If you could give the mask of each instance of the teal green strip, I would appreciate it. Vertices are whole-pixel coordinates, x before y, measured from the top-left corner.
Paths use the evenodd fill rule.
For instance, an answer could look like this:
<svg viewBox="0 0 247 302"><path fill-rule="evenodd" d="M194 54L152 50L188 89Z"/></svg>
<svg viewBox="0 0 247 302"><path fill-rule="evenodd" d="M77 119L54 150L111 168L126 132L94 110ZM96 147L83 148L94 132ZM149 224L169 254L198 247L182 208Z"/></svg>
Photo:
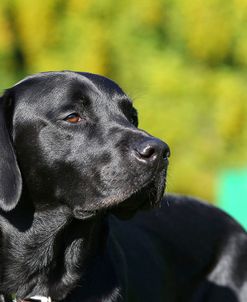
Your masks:
<svg viewBox="0 0 247 302"><path fill-rule="evenodd" d="M223 209L231 215L243 225L246 230L247 228L247 170L234 170L230 171L226 171L220 174L217 191L217 204Z"/></svg>

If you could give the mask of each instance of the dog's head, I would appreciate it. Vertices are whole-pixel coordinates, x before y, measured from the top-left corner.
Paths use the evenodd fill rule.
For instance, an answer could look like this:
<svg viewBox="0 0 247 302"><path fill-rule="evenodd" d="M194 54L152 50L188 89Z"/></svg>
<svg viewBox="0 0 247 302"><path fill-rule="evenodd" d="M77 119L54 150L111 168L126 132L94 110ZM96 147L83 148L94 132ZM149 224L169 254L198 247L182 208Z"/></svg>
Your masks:
<svg viewBox="0 0 247 302"><path fill-rule="evenodd" d="M130 100L117 84L107 78L97 75L65 71L66 72L51 72L38 74L25 79L6 91L0 101L0 205L3 210L12 210L18 202L23 192L32 200L34 206L41 209L62 204L68 207L77 218L85 218L107 209L112 209L117 214L132 213L139 208L158 203L163 193L169 153L168 145L137 128L137 114Z"/></svg>

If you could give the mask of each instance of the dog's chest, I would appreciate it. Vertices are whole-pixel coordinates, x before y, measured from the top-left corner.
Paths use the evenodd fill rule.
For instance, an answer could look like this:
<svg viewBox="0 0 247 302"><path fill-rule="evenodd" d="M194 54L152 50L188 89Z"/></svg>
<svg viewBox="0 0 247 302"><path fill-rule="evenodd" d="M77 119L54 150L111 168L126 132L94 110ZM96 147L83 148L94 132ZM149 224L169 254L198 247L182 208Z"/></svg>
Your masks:
<svg viewBox="0 0 247 302"><path fill-rule="evenodd" d="M70 290L74 287L81 276L80 268L83 255L82 249L83 243L83 239L75 239L67 244L58 245L55 239L51 236L36 235L24 234L18 236L18 233L12 233L12 236L3 236L2 245L4 264L1 273L1 278L3 281L1 285L1 292L11 293L16 294L17 298L21 298L30 297L35 295L52 296L53 300L59 300L65 297Z"/></svg>

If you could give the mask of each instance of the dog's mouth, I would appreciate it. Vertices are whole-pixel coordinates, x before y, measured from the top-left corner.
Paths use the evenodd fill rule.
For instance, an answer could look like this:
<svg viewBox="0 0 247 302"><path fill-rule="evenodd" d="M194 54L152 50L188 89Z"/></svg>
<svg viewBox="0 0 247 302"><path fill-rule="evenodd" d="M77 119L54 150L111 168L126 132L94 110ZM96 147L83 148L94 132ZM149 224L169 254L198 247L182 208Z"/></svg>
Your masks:
<svg viewBox="0 0 247 302"><path fill-rule="evenodd" d="M91 203L97 206L85 209L80 207L73 210L74 217L81 219L92 219L101 215L108 213L112 214L116 216L121 219L128 219L135 215L136 212L140 210L149 210L156 207L160 205L160 202L163 195L165 189L166 175L166 169L162 170L158 176L154 177L146 183L141 186L137 189L133 189L123 193L105 198L99 202Z"/></svg>
<svg viewBox="0 0 247 302"><path fill-rule="evenodd" d="M110 213L121 219L129 219L134 216L137 211L142 210L149 210L153 208L158 206L160 204L160 200L162 196L157 196L162 194L158 194L158 188L155 187L153 182L151 182L139 190L130 195L129 197L120 203L114 206L110 209ZM162 192L163 194L163 189Z"/></svg>

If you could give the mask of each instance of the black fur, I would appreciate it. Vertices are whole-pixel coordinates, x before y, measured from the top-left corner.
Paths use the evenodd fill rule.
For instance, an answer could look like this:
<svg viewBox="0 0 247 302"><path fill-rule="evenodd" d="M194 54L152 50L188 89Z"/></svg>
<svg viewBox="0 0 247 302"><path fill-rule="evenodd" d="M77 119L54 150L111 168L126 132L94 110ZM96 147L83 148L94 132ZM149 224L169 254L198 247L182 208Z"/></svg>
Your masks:
<svg viewBox="0 0 247 302"><path fill-rule="evenodd" d="M247 235L239 225L220 210L189 198L168 195L161 201L164 190L169 151L166 144L137 128L137 115L130 100L116 83L104 77L91 74L66 71L43 73L26 78L7 91L0 100L0 205L1 247L0 270L0 291L8 301L9 295L16 294L18 299L39 295L49 296L58 301L138 301L142 302L217 301L242 302L247 300Z"/></svg>

